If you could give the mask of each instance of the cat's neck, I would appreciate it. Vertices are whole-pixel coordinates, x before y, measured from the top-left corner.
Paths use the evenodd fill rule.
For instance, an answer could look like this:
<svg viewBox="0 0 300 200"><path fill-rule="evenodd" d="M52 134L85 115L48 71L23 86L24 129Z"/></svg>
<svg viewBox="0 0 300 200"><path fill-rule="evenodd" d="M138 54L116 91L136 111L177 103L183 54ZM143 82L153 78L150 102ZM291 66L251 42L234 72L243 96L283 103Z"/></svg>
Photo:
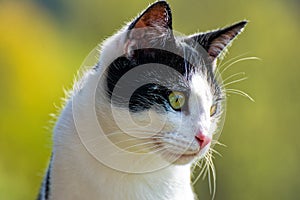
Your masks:
<svg viewBox="0 0 300 200"><path fill-rule="evenodd" d="M178 166L170 165L162 169L149 173L133 174L121 172L108 167L102 164L91 155L86 149L80 140L74 120L74 107L73 102L76 98L76 94L66 105L56 125L54 136L54 146L53 157L51 162L50 177L50 199L113 199L128 199L132 200L137 199L162 199L169 200L184 199L191 200L195 198L190 183L190 165ZM82 104L81 107L83 111L87 104ZM93 77L89 77L89 81L93 81ZM88 92L83 90L81 93ZM80 97L77 98L80 102ZM85 83L87 85L92 83Z"/></svg>

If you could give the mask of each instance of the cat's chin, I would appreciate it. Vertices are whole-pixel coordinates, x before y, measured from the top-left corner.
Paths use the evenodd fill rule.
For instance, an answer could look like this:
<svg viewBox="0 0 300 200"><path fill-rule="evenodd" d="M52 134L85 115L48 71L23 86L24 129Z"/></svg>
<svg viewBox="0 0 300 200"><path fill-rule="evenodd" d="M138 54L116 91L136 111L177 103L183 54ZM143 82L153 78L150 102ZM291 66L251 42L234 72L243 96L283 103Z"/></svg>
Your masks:
<svg viewBox="0 0 300 200"><path fill-rule="evenodd" d="M176 160L171 164L179 165L183 165L192 163L197 157L197 155L183 155L181 156Z"/></svg>
<svg viewBox="0 0 300 200"><path fill-rule="evenodd" d="M192 163L195 159L199 157L200 153L201 152L197 152L192 154L178 154L171 152L164 152L162 155L163 158L168 162L175 165L184 165Z"/></svg>

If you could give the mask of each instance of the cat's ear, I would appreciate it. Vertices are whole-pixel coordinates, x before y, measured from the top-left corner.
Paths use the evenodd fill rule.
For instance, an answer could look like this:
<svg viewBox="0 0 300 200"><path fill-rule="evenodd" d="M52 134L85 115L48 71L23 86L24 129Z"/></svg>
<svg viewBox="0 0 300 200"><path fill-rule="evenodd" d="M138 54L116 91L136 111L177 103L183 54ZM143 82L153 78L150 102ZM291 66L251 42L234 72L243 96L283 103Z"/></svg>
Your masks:
<svg viewBox="0 0 300 200"><path fill-rule="evenodd" d="M202 33L190 36L188 40L193 39L193 40L198 42L207 52L209 56L211 61L215 61L222 53L231 43L231 42L236 36L242 32L247 23L246 19L243 21L239 22L228 27L221 29L204 33Z"/></svg>
<svg viewBox="0 0 300 200"><path fill-rule="evenodd" d="M126 40L125 45L124 51L127 56L132 56L133 50L138 49L153 48L157 46L173 44L175 40L172 29L172 17L171 10L168 4L164 1L158 1L149 6L146 10L141 13L128 27L128 32Z"/></svg>
<svg viewBox="0 0 300 200"><path fill-rule="evenodd" d="M167 2L163 1L158 1L149 6L146 10L142 12L139 17L134 20L129 26L129 30L131 30L135 28L155 28L172 29L172 16L170 7Z"/></svg>

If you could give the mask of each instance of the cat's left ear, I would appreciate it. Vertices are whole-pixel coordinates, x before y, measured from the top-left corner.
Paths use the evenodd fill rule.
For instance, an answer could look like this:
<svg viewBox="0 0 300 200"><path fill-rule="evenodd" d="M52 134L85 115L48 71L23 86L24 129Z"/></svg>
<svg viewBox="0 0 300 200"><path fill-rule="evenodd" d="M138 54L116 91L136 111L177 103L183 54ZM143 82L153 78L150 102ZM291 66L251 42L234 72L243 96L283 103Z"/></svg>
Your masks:
<svg viewBox="0 0 300 200"><path fill-rule="evenodd" d="M236 38L236 36L242 32L248 21L244 20L244 21L239 22L228 27L221 29L204 33L196 34L189 37L188 40L190 40L197 41L207 52L211 61L215 61L222 53L231 43L234 38Z"/></svg>

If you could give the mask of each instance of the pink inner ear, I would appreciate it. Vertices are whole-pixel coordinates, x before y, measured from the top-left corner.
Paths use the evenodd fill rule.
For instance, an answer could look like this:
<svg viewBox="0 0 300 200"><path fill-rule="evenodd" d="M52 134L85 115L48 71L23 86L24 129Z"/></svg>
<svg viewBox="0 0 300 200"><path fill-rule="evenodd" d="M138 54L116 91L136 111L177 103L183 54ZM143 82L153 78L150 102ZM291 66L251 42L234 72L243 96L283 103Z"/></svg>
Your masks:
<svg viewBox="0 0 300 200"><path fill-rule="evenodd" d="M142 19L140 20L136 23L135 28L142 28L146 27L146 25Z"/></svg>
<svg viewBox="0 0 300 200"><path fill-rule="evenodd" d="M171 11L169 5L164 1L158 1L150 6L134 21L132 23L128 28L130 31L127 38L127 41L125 42L124 51L128 56L132 56L132 50L137 49L144 48L148 48L160 45L165 44L167 40L173 42L172 29L172 20Z"/></svg>
<svg viewBox="0 0 300 200"><path fill-rule="evenodd" d="M144 12L140 18L136 23L134 27L135 28L156 27L158 26L167 28L169 19L168 20L167 6L169 6L165 3L158 3L149 8Z"/></svg>

